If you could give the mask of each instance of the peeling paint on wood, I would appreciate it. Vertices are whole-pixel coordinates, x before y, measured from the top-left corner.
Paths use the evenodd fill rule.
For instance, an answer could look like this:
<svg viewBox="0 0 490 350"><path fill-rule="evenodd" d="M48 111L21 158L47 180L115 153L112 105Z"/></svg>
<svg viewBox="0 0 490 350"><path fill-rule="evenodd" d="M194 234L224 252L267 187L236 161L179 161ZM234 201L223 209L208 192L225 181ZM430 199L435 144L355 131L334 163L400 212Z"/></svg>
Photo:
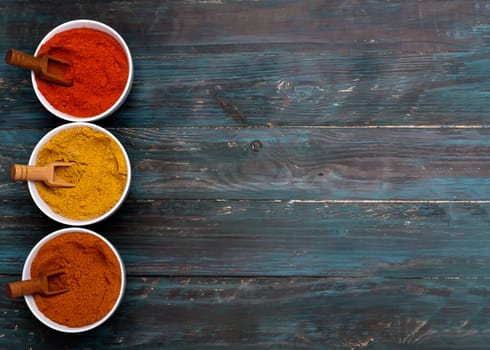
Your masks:
<svg viewBox="0 0 490 350"><path fill-rule="evenodd" d="M118 29L131 49L136 70L133 89L125 105L112 116L100 122L120 139L130 154L134 177L128 200L114 216L91 228L105 235L118 248L126 264L129 282L123 305L107 323L90 333L72 336L52 332L35 320L22 300L0 299L0 348L57 349L245 349L268 348L320 349L487 349L489 341L489 287L490 139L488 106L490 86L490 5L483 1L442 0L436 1L366 1L344 0L320 1L217 0L26 2L7 0L0 3L0 48L33 52L41 38L56 25L73 18L93 18ZM25 257L36 241L60 227L35 208L25 185L9 180L10 164L26 162L39 138L61 122L43 110L33 94L29 72L2 64L0 74L0 284L19 278Z"/></svg>

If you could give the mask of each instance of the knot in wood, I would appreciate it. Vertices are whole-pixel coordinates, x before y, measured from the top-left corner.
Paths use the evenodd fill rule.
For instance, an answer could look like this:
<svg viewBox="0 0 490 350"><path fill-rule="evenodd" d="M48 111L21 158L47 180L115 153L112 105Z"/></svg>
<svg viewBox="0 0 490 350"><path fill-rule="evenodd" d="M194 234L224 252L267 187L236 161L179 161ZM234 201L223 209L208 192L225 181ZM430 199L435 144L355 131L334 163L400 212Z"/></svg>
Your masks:
<svg viewBox="0 0 490 350"><path fill-rule="evenodd" d="M262 147L262 142L258 140L255 140L251 142L250 145L251 150L255 152L259 152Z"/></svg>

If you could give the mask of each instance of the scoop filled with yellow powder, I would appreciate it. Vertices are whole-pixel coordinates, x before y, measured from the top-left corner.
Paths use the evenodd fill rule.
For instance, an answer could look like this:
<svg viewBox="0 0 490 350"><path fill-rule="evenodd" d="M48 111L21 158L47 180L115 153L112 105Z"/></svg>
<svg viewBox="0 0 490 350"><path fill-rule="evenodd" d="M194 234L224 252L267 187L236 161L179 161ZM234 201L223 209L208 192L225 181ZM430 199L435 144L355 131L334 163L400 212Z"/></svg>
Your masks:
<svg viewBox="0 0 490 350"><path fill-rule="evenodd" d="M57 170L57 175L76 186L70 188L50 187L41 182L29 183L29 189L36 204L50 217L60 222L71 225L86 225L102 220L119 207L128 191L130 180L130 168L128 156L119 141L108 131L96 125L85 123L73 123L63 125L51 131L37 144L29 163L33 165L42 166L51 162L67 162L72 165Z"/></svg>

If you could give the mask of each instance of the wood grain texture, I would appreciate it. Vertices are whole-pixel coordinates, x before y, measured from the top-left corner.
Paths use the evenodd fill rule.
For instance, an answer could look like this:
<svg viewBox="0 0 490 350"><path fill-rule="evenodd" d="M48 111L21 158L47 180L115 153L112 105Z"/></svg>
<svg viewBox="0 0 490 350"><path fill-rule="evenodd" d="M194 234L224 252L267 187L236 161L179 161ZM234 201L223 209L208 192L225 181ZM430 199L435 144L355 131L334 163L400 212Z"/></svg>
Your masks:
<svg viewBox="0 0 490 350"><path fill-rule="evenodd" d="M98 349L102 348L155 349L167 348L196 349L236 348L241 349L267 348L308 349L478 349L489 340L488 329L488 298L490 287L488 279L442 280L315 278L161 278L141 276L130 278L127 293L119 311L105 325L89 333L74 336L51 332L30 316L22 300L12 302L1 297L0 310L4 316L0 320L0 344L19 348L52 349L53 344L62 349ZM2 282L12 278L1 278Z"/></svg>
<svg viewBox="0 0 490 350"><path fill-rule="evenodd" d="M127 149L134 169L131 197L141 199L183 198L192 199L394 199L417 200L484 200L490 198L490 131L486 128L453 129L407 128L396 129L347 128L158 128L110 128ZM0 162L0 172L5 175L0 181L4 197L22 196L27 198L26 186L8 179L10 164L27 162L36 143L48 130L0 130L0 136L3 141L0 149L4 155ZM251 143L258 139L263 146L256 152L251 147Z"/></svg>
<svg viewBox="0 0 490 350"><path fill-rule="evenodd" d="M197 276L279 277L284 276L358 277L375 276L390 278L486 278L490 259L488 228L490 221L490 204L462 203L331 203L295 201L128 200L119 212L105 222L96 225L92 228L103 234L117 247L123 258L129 274L151 276L174 275ZM1 203L3 239L0 243L0 273L15 274L22 270L24 260L32 246L45 235L60 227L44 217L29 201L6 201Z"/></svg>
<svg viewBox="0 0 490 350"><path fill-rule="evenodd" d="M90 228L105 235L121 253L128 271L128 288L121 308L106 324L86 334L66 335L53 332L34 319L23 301L0 296L0 349L248 349L269 348L314 349L486 349L490 339L488 309L489 282L490 142L488 123L490 5L483 1L444 0L430 1L283 0L60 1L28 2L5 0L0 3L0 51L15 48L32 53L44 35L55 26L70 19L89 18L102 21L119 31L132 51L135 68L134 86L127 102L113 116L99 123L117 136L129 151L134 177L128 200L114 216ZM0 285L19 278L28 250L49 232L63 227L43 216L30 199L26 185L9 180L10 164L27 161L37 141L49 130L63 123L43 110L31 89L29 72L0 63Z"/></svg>
<svg viewBox="0 0 490 350"><path fill-rule="evenodd" d="M415 1L397 2L375 1L311 1L306 4L299 1L210 1L168 1L163 3L146 0L134 5L127 2L88 3L76 2L69 4L58 1L27 5L16 1L3 1L2 50L14 46L32 53L44 35L56 25L68 19L83 17L100 19L120 31L132 51L136 70L133 91L127 103L114 117L104 122L105 126L189 126L340 125L365 125L488 124L487 102L489 86L488 38L490 9L482 3L466 1ZM16 118L1 119L1 128L56 126L57 120L44 111L34 96L27 72L1 64L0 71L2 101L0 112L16 113ZM52 11L50 6L64 9L60 11Z"/></svg>

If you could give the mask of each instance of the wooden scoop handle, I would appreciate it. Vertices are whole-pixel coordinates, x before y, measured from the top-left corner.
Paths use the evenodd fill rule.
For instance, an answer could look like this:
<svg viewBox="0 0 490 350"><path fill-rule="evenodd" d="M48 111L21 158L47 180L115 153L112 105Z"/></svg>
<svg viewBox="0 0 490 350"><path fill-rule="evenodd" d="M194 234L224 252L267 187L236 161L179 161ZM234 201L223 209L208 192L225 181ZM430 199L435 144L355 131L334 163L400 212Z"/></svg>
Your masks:
<svg viewBox="0 0 490 350"><path fill-rule="evenodd" d="M11 176L12 180L17 180L15 181L22 180L43 181L47 178L46 173L47 167L28 166L30 165L13 164L11 168Z"/></svg>
<svg viewBox="0 0 490 350"><path fill-rule="evenodd" d="M39 279L32 279L34 280L29 280L12 282L8 283L6 287L6 295L11 298L15 298L26 295L30 295L38 293L41 291L41 285Z"/></svg>
<svg viewBox="0 0 490 350"><path fill-rule="evenodd" d="M22 68L26 68L32 70L37 73L41 70L41 63L39 59L31 55L29 55L14 49L11 49L7 51L5 59L6 63Z"/></svg>

